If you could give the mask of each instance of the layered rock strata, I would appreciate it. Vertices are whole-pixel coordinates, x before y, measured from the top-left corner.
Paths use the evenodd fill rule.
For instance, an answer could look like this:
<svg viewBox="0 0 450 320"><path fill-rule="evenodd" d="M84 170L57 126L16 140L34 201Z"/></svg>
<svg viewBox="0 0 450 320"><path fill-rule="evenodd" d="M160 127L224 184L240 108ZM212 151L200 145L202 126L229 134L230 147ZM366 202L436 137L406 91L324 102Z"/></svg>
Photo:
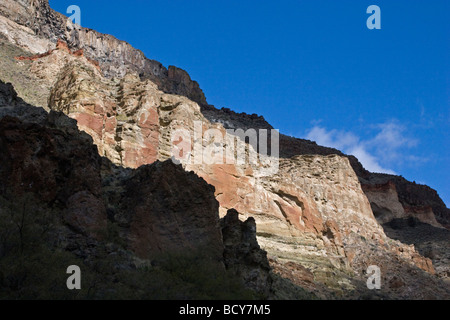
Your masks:
<svg viewBox="0 0 450 320"><path fill-rule="evenodd" d="M280 157L260 157L253 146L229 133L226 129L272 129L262 117L239 115L227 110L218 110L208 105L198 85L181 69L171 67L167 70L157 62L146 59L141 52L110 36L74 26L67 18L51 10L46 1L7 0L0 4L0 34L2 38L30 52L29 59L23 58L17 64L29 62L28 72L41 83L44 91L48 90L48 108L63 112L77 121L78 127L90 135L100 154L116 165L132 168L170 159L177 150L180 156L189 159L183 163L184 170L193 172L215 187L215 197L219 204L219 212L222 217L231 209L239 210L242 221L253 217L256 223L259 244L268 252L274 270L291 277L293 282L309 283L312 291L325 287L341 297L364 291L365 271L370 264L381 264L386 292L398 296L419 298L446 294L437 280L423 272L435 273L430 259L420 256L412 247L387 238L374 215L383 223L399 217L418 216L427 223L446 225L448 210L432 189L410 183L398 177L368 173L354 157L347 157L337 150L321 147L312 142L280 136ZM138 235L130 238L136 251L143 255L155 246L164 247L168 243L155 241L138 232L149 227L143 212L137 222L118 216L118 220L133 225ZM243 147L247 156L256 155L259 161L254 164L238 164L232 161L235 153L223 155L220 151L230 143L236 148ZM69 203L75 209L67 214L67 221L76 220L77 213L90 210L76 207L80 203L88 203L89 194L83 193ZM148 169L138 169L135 178L142 182L141 177L154 177L166 185L167 180ZM213 147L207 156L200 159L192 146ZM420 288L425 281L432 283L431 290L411 293L414 288ZM89 224L89 219L73 222L80 231ZM225 161L221 163L209 163L204 159L217 156ZM32 112L37 120L47 121L40 112ZM195 135L197 127L211 135ZM188 143L181 153L177 143ZM129 203L138 213L139 204ZM265 175L274 165L277 170ZM65 48L59 38L68 43ZM83 54L72 54L81 49ZM13 113L21 116L18 108ZM182 131L186 136L175 136ZM100 69L91 60L98 61ZM171 218L178 220L176 212ZM163 233L162 225L156 229ZM399 282L397 273L403 275ZM58 41L59 48L53 49Z"/></svg>

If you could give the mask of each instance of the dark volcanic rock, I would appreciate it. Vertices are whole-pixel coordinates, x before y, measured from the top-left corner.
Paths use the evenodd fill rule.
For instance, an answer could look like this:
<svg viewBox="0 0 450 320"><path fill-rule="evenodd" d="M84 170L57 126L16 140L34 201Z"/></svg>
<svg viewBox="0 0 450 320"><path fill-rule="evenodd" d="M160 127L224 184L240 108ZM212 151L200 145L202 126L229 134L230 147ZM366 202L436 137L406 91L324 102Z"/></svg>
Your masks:
<svg viewBox="0 0 450 320"><path fill-rule="evenodd" d="M170 160L163 163L159 162L138 168L124 183L125 192L120 202L125 218L130 225L129 238L133 251L143 258L169 250L186 250L201 249L210 250L211 255L220 261L223 249L219 224L218 203L214 196L214 188L193 173L184 171L182 167L176 165Z"/></svg>
<svg viewBox="0 0 450 320"><path fill-rule="evenodd" d="M270 276L270 267L266 252L260 248L256 238L256 224L254 219L250 218L244 222L239 220L239 214L235 209L230 209L224 218L221 219L221 225L223 237L223 242L225 247L224 256L224 261L227 268L232 270L244 280L246 286L257 292L263 297L268 297L270 290L272 280Z"/></svg>
<svg viewBox="0 0 450 320"><path fill-rule="evenodd" d="M395 219L388 223L383 225L385 232L390 238L395 239L407 244L413 244L420 254L431 259L438 275L442 278L448 280L450 277L450 230L442 228L437 228L425 223L424 223L413 217L405 219Z"/></svg>
<svg viewBox="0 0 450 320"><path fill-rule="evenodd" d="M0 157L2 165L0 169L0 193L18 196L25 193L35 194L39 199L49 204L57 204L63 208L67 223L82 232L92 235L97 235L96 231L106 228L106 212L103 204L97 200L101 195L100 159L95 146L92 145L90 136L82 135L78 138L72 134L76 129L76 125L72 132L65 132L60 130L31 123L25 123L17 119L6 116L0 120ZM48 126L52 125L53 120L49 119Z"/></svg>
<svg viewBox="0 0 450 320"><path fill-rule="evenodd" d="M269 266L264 252L260 249L256 239L256 227L253 219L243 223L232 219L226 220L226 237L222 238L218 209L219 205L214 196L214 188L192 172L188 172L171 161L159 162L133 170L115 166L107 158L101 158L90 136L78 130L76 122L62 113L42 111L41 117L27 116L37 109L20 100L12 87L0 82L0 157L0 235L5 236L5 218L5 213L22 206L22 199L26 199L21 210L28 220L38 220L44 230L50 231L50 235L39 238L32 244L40 248L47 246L51 250L58 250L83 260L85 272L100 273L103 279L97 297L104 297L109 292L114 296L124 288L110 291L118 281L127 281L128 285L135 286L133 278L146 277L140 266L148 266L153 263L151 259L173 254L186 260L186 255L201 255L188 258L201 266L205 264L216 270L224 276L227 264L246 286L260 294L270 292ZM0 258L6 255L12 244L0 238ZM11 290L18 286L8 280L4 282L0 277L0 284ZM175 281L181 275L176 274L157 281ZM233 251L233 259L228 255L224 256L224 250ZM7 278L16 277L15 273L5 273ZM54 263L65 265L65 260L58 260ZM50 291L49 296L64 297ZM0 273L5 272L5 265L0 265ZM13 296L5 295L0 289L0 296L8 298ZM37 282L47 290L46 283ZM176 293L170 293L169 297L178 297ZM141 292L132 293L140 298ZM236 233L239 238L229 237ZM21 117L16 109L23 111ZM228 245L224 249L224 238ZM203 276L198 282L206 281ZM18 285L30 290L26 285ZM105 266L112 268L105 271Z"/></svg>

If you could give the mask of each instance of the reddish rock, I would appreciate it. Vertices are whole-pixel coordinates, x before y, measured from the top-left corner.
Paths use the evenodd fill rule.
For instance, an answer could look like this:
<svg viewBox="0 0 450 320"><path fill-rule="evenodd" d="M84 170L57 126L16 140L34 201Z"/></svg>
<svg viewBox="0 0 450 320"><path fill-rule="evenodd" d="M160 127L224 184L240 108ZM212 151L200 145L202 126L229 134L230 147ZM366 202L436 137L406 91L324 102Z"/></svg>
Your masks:
<svg viewBox="0 0 450 320"><path fill-rule="evenodd" d="M84 49L82 48L77 50L73 52L70 50L68 44L64 41L60 39L59 38L56 44L56 48L48 51L44 53L30 56L23 56L15 57L16 60L21 61L25 60L34 61L50 56L57 50L62 51L70 55L77 57L84 57ZM87 61L91 64L99 71L101 71L99 63L93 59L89 58L86 58L86 62Z"/></svg>
<svg viewBox="0 0 450 320"><path fill-rule="evenodd" d="M60 39L59 38L56 45L56 49L59 50L61 50L67 52L67 53L72 54L72 53L68 46L66 42Z"/></svg>
<svg viewBox="0 0 450 320"><path fill-rule="evenodd" d="M95 147L91 145L90 138L81 135L76 128L68 128L67 132L35 124L26 123L14 118L4 117L0 122L0 157L2 164L0 171L0 190L3 194L8 190L18 196L25 193L34 193L40 201L51 204L56 202L64 207L64 217L68 225L80 232L95 237L106 230L106 219L105 208L101 198L100 158ZM54 119L48 119L50 125L59 119L57 115Z"/></svg>
<svg viewBox="0 0 450 320"><path fill-rule="evenodd" d="M78 121L78 125L82 128L88 129L95 140L99 139L100 140L102 139L103 135L104 120L102 115L93 114L85 113L77 113L72 115L73 118Z"/></svg>
<svg viewBox="0 0 450 320"><path fill-rule="evenodd" d="M82 57L84 56L84 50L82 49L80 49L73 52L74 57L75 56Z"/></svg>

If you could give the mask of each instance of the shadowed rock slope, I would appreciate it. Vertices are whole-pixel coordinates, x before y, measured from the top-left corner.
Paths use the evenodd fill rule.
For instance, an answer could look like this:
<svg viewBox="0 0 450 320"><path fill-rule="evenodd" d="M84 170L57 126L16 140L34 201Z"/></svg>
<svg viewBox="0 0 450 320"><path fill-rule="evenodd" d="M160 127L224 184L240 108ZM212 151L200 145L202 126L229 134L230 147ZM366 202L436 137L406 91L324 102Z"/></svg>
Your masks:
<svg viewBox="0 0 450 320"><path fill-rule="evenodd" d="M227 222L235 216L224 218L222 228L218 212L219 205L214 196L214 188L193 173L187 172L170 161L158 162L132 170L115 166L107 158L101 158L90 136L78 130L76 122L62 113L50 112L28 105L19 98L11 85L0 82L0 220L0 298L5 299L71 299L75 298L104 299L135 298L144 299L233 299L266 298L273 294L267 258L256 242L256 230ZM81 267L83 278L83 290L75 294L66 288L66 268L73 263ZM231 237L235 226L239 232L245 231L245 237ZM259 257L248 262L247 256ZM229 252L234 252L233 259L229 257ZM248 253L241 252L248 247Z"/></svg>
<svg viewBox="0 0 450 320"><path fill-rule="evenodd" d="M120 236L134 253L144 258L173 244L166 230L183 230L179 236L175 231L174 238L182 248L207 242L208 237L214 237L214 223L207 223L199 215L187 216L180 210L173 210L167 218L165 208L177 208L193 199L207 206L199 211L204 214L215 205L203 196L189 190L188 185L197 186L180 172L192 171L214 187L213 191L219 215L223 217L233 209L238 210L240 220L255 221L259 244L268 254L273 279L288 278L291 282L272 281L271 287L285 294L273 294L279 298L292 297L295 285L302 286L322 298L355 298L375 295L365 287L365 271L370 264L380 265L383 276L383 288L378 297L407 298L437 298L448 297L448 287L437 277L431 260L418 254L413 247L388 238L380 225L393 219L413 217L440 228L448 218L448 210L434 191L397 177L368 173L352 155L348 157L337 150L322 147L312 142L280 135L280 159L269 157L256 165L216 164L195 161L199 155L192 153L191 162L185 163L174 172L163 164L173 155L173 133L183 129L195 140L195 127L198 122L203 131L214 130L250 155L259 151L226 132L227 128L272 128L263 118L256 115L237 114L227 109L218 110L207 104L197 84L184 72L176 68L165 69L159 63L146 59L141 52L114 38L91 30L75 28L67 18L51 10L46 1L6 0L0 4L0 39L6 60L1 64L2 70L9 70L7 78L20 88L19 93L27 93L27 102L48 100L44 108L64 113L76 121L78 128L91 136L100 156L107 158L102 163L102 198L106 197L106 203L94 205L95 190L81 190L69 204L75 208L67 211L65 221L73 222L72 229L94 238L102 235L90 230L90 223L106 215ZM46 124L55 112L47 116L40 111L30 111L19 104L17 108L7 103L2 114L12 114L20 119L33 115L35 123ZM255 245L247 244L243 246L230 240L233 245L225 249L230 260L239 264L243 260L232 252L241 251L251 261L262 261L252 253ZM263 265L256 274L250 266L233 273L257 282L249 287L261 289L268 269ZM175 188L170 184L179 175L185 190ZM274 163L279 163L279 170L270 174L262 174ZM206 148L214 139L196 139ZM88 216L94 212L86 207L97 208L101 215ZM195 236L191 242L183 237L193 232ZM149 216L145 212L146 206L155 207ZM158 185L146 184L148 180L160 181ZM145 232L150 227L156 229L150 235ZM20 51L21 59L12 56ZM85 218L77 212L88 212ZM236 238L236 233L223 232ZM153 195L142 194L141 189Z"/></svg>
<svg viewBox="0 0 450 320"><path fill-rule="evenodd" d="M172 66L167 69L158 62L146 58L143 53L130 45L111 36L102 34L90 29L77 27L65 16L51 9L47 0L4 0L0 5L0 37L32 54L42 54L54 48L58 40L64 40L73 51L82 50L85 57L99 63L102 74L108 77L122 77L131 72L137 73L141 79L149 79L163 92L185 96L200 105L202 113L209 121L221 123L225 128L260 129L269 129L273 128L259 115L238 114L228 109L219 110L208 104L204 95L198 84L190 79L189 75L184 71ZM414 216L427 223L448 227L450 219L450 212L438 195L436 191L426 186L409 182L401 177L372 173L366 171L355 157L349 156L350 162L361 181L364 191L370 190L367 195L378 218L382 216L381 223L388 217ZM308 154L327 155L334 154L343 155L340 151L319 146L313 142L281 135L280 144L280 155L286 157ZM44 86L46 90L37 90L38 93L28 92L26 85L23 90L30 96L29 102L43 107L47 107L44 99L55 79L53 76ZM386 188L379 188L381 185L395 187L399 201L384 202L382 207L377 199L386 193ZM16 87L23 87L23 81L13 82ZM10 75L2 80L12 81L9 78L18 78L14 75ZM35 83L41 82L43 78L37 78ZM403 208L401 213L398 209L399 204ZM9 48L17 53L18 49ZM56 71L51 75L57 75ZM24 77L30 77L25 73Z"/></svg>

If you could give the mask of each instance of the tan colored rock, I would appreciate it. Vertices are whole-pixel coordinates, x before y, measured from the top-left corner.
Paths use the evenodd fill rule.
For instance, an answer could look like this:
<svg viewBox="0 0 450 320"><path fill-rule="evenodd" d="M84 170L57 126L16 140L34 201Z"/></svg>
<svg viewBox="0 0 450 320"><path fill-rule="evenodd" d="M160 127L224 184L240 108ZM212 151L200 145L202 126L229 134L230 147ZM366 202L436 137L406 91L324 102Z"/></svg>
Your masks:
<svg viewBox="0 0 450 320"><path fill-rule="evenodd" d="M403 207L399 201L397 191L394 183L388 182L387 184L379 185L362 185L362 187L371 204L374 214L378 221L383 224L390 221L395 218L402 218L406 217L406 215Z"/></svg>
<svg viewBox="0 0 450 320"><path fill-rule="evenodd" d="M442 228L441 224L437 222L432 207L428 206L412 206L402 205L399 199L396 186L393 182L389 181L387 183L381 184L363 184L362 187L370 203L375 216L378 222L382 224L392 221L393 219L397 219L413 217L417 218L421 222L427 223L433 226Z"/></svg>
<svg viewBox="0 0 450 320"><path fill-rule="evenodd" d="M173 67L166 68L159 62L146 58L142 51L135 49L129 44L110 35L100 33L94 30L77 26L66 16L51 9L48 0L1 0L0 5L0 34L11 42L34 54L44 53L52 48L60 39L69 44L70 49L80 54L82 49L83 54L88 60L97 65L104 75L108 77L123 77L128 73L138 73L142 78L152 80L162 91L185 96L203 105L207 104L206 99L198 83L192 80L187 72L179 68Z"/></svg>
<svg viewBox="0 0 450 320"><path fill-rule="evenodd" d="M130 74L119 80L106 80L92 71L88 73L78 66L69 64L62 74L51 93L50 108L64 111L71 117L78 120L79 127L89 133L99 147L99 152L117 164L133 168L159 160L166 160L174 156L177 144L187 143L192 148L187 150L190 160L183 164L185 170L194 172L215 187L215 195L220 205L219 211L223 217L229 209L236 209L242 214L241 219L254 218L257 226L258 241L265 250L280 263L297 264L299 269L306 268L315 276L315 280L342 294L355 288L347 274L354 273L362 278L372 256L371 246L377 247L381 256L383 252L388 252L405 263L433 273L433 268L430 261L418 255L414 250L399 243L388 245L386 236L373 215L370 204L348 159L342 156L298 156L288 159L279 159L279 171L272 175L258 175L263 163L228 163L230 155L222 153L223 164L208 164L204 154L195 151L195 141L203 148L216 143L221 150L227 142L235 141L237 149L243 143L247 156L255 153L253 148L229 133L219 124L212 124L204 118L198 105L185 97L167 94L160 91L149 81L140 81L137 76ZM196 137L196 129L204 133L212 128L223 138L219 141L205 136ZM178 130L185 130L188 140L173 140ZM383 264L393 263L391 258L378 259Z"/></svg>
<svg viewBox="0 0 450 320"><path fill-rule="evenodd" d="M431 206L405 206L405 215L408 217L413 217L417 218L421 222L429 224L435 227L442 228L444 227L436 220L436 217Z"/></svg>
<svg viewBox="0 0 450 320"><path fill-rule="evenodd" d="M16 23L0 15L0 32L7 40L28 51L35 54L42 54L50 50L53 45L49 40L41 38L37 38L34 33L31 29L22 25Z"/></svg>

